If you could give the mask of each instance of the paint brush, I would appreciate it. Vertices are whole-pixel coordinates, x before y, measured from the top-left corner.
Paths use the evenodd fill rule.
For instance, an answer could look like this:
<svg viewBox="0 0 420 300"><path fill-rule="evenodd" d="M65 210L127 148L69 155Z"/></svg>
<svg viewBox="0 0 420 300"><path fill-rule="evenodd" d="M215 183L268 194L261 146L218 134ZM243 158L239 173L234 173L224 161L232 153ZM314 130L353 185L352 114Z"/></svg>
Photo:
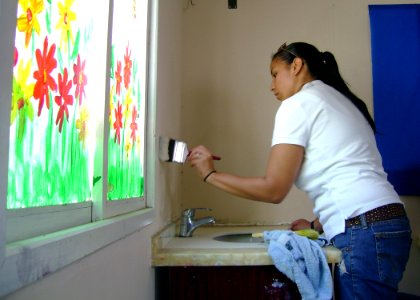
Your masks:
<svg viewBox="0 0 420 300"><path fill-rule="evenodd" d="M188 157L190 153L187 146L187 143L170 138L164 137L159 137L159 160L167 162L184 163ZM220 160L221 158L217 156L212 156L214 160Z"/></svg>

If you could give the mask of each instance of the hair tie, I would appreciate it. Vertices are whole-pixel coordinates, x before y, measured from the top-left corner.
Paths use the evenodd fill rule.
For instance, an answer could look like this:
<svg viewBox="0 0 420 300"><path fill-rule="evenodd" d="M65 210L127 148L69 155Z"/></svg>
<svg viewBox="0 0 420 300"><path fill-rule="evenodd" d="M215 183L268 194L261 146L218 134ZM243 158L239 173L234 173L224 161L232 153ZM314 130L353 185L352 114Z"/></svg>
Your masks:
<svg viewBox="0 0 420 300"><path fill-rule="evenodd" d="M326 52L321 52L321 59L323 64L325 65L327 62L326 56Z"/></svg>

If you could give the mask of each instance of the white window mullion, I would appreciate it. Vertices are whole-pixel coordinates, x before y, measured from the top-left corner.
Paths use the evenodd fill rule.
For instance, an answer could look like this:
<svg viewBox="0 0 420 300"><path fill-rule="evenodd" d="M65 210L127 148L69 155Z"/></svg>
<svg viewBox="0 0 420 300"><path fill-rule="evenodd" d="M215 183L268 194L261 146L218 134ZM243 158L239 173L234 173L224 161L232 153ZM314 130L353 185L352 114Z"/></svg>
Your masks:
<svg viewBox="0 0 420 300"><path fill-rule="evenodd" d="M114 1L110 0L109 4L108 27L107 32L106 59L104 77L105 87L104 100L101 109L98 113L99 115L103 116L97 127L97 132L96 139L97 147L95 151L94 168L94 178L98 179L97 183L93 185L93 196L92 219L93 222L105 219L104 213L106 201L106 197L108 185L107 180L108 176L107 167L107 161L108 153L107 146L108 142L109 122L107 121L109 118L109 100L110 88L109 75L111 63L110 56L112 49L112 14Z"/></svg>

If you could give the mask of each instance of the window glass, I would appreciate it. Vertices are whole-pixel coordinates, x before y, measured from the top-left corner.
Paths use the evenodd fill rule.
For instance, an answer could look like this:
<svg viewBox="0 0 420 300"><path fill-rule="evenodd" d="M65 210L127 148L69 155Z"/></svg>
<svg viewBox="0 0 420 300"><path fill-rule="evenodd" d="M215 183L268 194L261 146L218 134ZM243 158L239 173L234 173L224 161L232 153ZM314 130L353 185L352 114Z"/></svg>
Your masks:
<svg viewBox="0 0 420 300"><path fill-rule="evenodd" d="M142 0L124 0L115 2L113 8L113 23L110 80L109 111L108 162L108 183L107 200L114 200L143 197L144 193L144 171L145 127L146 95L147 43L148 1Z"/></svg>
<svg viewBox="0 0 420 300"><path fill-rule="evenodd" d="M17 15L10 128L9 161L7 207L9 209L55 205L88 201L92 199L92 188L99 178L93 178L93 154L97 146L95 137L98 126L103 120L103 110L105 95L106 53L108 22L108 1L96 0L83 1L79 0L47 1L39 0L19 0Z"/></svg>
<svg viewBox="0 0 420 300"><path fill-rule="evenodd" d="M94 173L95 155L107 154L107 200L115 200L144 197L144 176L147 60L148 0L126 0L113 2L111 46L107 48L108 24L108 3L100 1L65 0L61 1L19 0L17 15L11 111L7 208L12 209L55 205L84 202L92 199L93 186L101 180L101 174ZM107 149L102 149L102 129L108 121ZM109 119L104 117L105 98L109 99ZM106 73L109 81L109 95L105 97L106 85ZM108 48L110 57L110 70L106 70Z"/></svg>

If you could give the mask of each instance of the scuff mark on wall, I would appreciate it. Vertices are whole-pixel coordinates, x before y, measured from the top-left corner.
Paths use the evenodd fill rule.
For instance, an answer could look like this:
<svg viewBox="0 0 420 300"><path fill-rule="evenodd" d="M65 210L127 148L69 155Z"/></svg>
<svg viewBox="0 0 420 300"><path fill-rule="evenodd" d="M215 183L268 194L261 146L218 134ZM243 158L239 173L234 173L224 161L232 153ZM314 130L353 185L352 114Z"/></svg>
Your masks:
<svg viewBox="0 0 420 300"><path fill-rule="evenodd" d="M39 264L33 262L38 262L40 258L39 257L36 251L34 251L28 247L23 247L19 258L16 262L17 270L17 275L20 282L26 284L42 278L46 276L51 273L48 261Z"/></svg>

